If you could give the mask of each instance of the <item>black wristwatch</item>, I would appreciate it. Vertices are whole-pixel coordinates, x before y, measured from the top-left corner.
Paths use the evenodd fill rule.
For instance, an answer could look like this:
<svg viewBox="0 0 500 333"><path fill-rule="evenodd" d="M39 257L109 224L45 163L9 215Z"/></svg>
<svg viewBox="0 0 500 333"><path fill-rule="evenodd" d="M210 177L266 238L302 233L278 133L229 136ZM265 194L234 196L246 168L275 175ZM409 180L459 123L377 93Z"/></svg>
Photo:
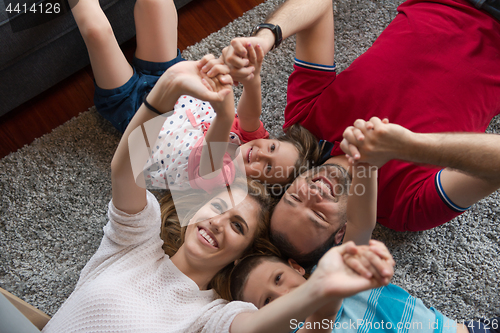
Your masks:
<svg viewBox="0 0 500 333"><path fill-rule="evenodd" d="M264 23L257 25L252 31L251 36L255 36L261 29L269 29L273 33L275 37L275 41L273 47L270 49L272 50L276 48L281 44L282 40L282 33L281 29L279 25L275 25L268 23Z"/></svg>

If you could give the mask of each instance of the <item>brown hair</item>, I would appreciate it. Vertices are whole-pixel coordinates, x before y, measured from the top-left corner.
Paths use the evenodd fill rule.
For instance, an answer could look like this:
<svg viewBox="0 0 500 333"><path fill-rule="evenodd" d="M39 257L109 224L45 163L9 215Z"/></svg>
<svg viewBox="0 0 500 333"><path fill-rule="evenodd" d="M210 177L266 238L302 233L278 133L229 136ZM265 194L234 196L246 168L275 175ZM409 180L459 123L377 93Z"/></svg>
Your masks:
<svg viewBox="0 0 500 333"><path fill-rule="evenodd" d="M341 228L340 228L332 234L324 243L319 245L316 249L308 253L302 253L297 250L291 243L288 239L285 234L279 232L275 232L271 233L271 240L274 245L279 249L284 257L293 259L309 273L311 269L328 250L333 247L342 244L342 240L338 245L335 240L337 234Z"/></svg>
<svg viewBox="0 0 500 333"><path fill-rule="evenodd" d="M284 129L285 134L281 135L277 140L293 144L299 153L299 158L294 166L294 173L289 180L290 182L303 172L318 164L320 157L320 151L317 138L305 128L299 124L294 124Z"/></svg>
<svg viewBox="0 0 500 333"><path fill-rule="evenodd" d="M291 143L297 150L299 157L296 161L292 171L287 180L287 184L266 184L273 196L278 197L284 193L288 185L292 183L300 174L314 166L318 165L320 158L320 151L318 142L315 136L305 128L298 124L294 124L284 129L285 133L277 138L278 141Z"/></svg>
<svg viewBox="0 0 500 333"><path fill-rule="evenodd" d="M266 189L262 184L257 181L249 179L235 179L230 188L243 188L247 187L249 196L259 204L260 210L258 218L258 226L254 236L254 240L244 252L241 257L243 257L252 253L267 253L270 251L277 251L269 239L270 211L271 201ZM161 231L161 237L164 242L163 248L166 254L170 256L174 255L184 242L184 236L186 227L181 227L176 209L170 192L167 192L164 197L160 200L162 220ZM234 265L230 263L213 277L208 288L213 288L221 297L228 300L230 299L229 284L229 275ZM190 209L192 215L209 200L207 195L207 200L200 200L199 196L188 196L174 201L178 208L183 207ZM213 197L213 192L210 197Z"/></svg>
<svg viewBox="0 0 500 333"><path fill-rule="evenodd" d="M250 255L242 259L236 264L231 272L230 277L230 290L231 300L243 300L243 291L247 283L250 273L257 267L266 260L274 262L283 263L288 265L287 261L276 255L269 254L267 255L257 254L259 255Z"/></svg>

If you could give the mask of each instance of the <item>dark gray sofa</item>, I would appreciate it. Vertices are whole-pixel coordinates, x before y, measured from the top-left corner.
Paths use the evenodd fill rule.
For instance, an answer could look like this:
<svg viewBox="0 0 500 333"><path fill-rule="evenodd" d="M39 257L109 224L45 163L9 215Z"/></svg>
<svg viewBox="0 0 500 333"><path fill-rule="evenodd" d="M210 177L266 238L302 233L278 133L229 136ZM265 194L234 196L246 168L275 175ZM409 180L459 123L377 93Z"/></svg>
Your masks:
<svg viewBox="0 0 500 333"><path fill-rule="evenodd" d="M18 29L23 27L23 13L9 19L9 14L6 10L6 5L10 0L0 1L0 117L19 105L37 95L89 64L89 58L82 38L72 16L69 12L42 24L26 29ZM118 42L121 43L135 36L135 28L133 18L133 8L136 0L101 0L100 2L112 26ZM175 0L178 9L192 0ZM22 0L13 0L23 4ZM40 1L35 5L40 6Z"/></svg>

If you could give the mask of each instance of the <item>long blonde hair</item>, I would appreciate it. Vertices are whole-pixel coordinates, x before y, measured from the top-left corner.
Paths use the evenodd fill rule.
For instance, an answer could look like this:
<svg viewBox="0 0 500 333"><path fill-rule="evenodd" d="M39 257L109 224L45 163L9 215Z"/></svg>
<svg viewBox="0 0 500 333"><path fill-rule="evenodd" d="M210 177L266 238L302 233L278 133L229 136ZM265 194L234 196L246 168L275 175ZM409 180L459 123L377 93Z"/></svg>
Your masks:
<svg viewBox="0 0 500 333"><path fill-rule="evenodd" d="M199 196L186 196L180 199L175 200L175 206L172 196L169 191L160 199L162 221L161 232L161 237L164 242L163 249L168 256L173 256L183 244L186 227L181 227L176 209L182 209L191 210L193 216L209 199L207 195L207 200L200 200ZM242 180L236 178L230 188L242 188L247 187L249 196L258 203L260 210L258 217L258 225L254 236L254 240L244 252L241 257L254 253L276 253L276 249L269 239L270 214L271 202L270 197L264 185L254 180L248 179ZM213 288L222 298L230 300L229 277L231 271L234 265L230 263L216 274L212 279L208 288ZM213 198L213 192L209 198Z"/></svg>

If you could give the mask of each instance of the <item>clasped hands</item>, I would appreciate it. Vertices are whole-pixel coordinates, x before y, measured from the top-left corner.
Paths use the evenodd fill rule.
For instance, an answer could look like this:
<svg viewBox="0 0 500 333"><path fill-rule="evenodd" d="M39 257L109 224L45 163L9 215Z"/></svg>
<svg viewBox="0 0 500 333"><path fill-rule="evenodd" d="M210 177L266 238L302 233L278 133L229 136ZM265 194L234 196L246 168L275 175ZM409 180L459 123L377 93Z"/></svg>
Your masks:
<svg viewBox="0 0 500 333"><path fill-rule="evenodd" d="M255 77L259 77L265 52L262 46L265 40L258 37L239 37L233 39L230 44L222 50L222 54L220 58L228 67L231 75L235 83L241 82L243 84L250 81Z"/></svg>
<svg viewBox="0 0 500 333"><path fill-rule="evenodd" d="M375 166L380 167L390 160L402 157L404 153L411 136L412 132L399 125L389 123L387 118L381 119L377 117L373 117L368 121L360 119L355 121L353 126L346 128L343 134L343 139L340 145L350 164L367 163Z"/></svg>
<svg viewBox="0 0 500 333"><path fill-rule="evenodd" d="M319 262L316 269L309 279L314 281L314 285L321 289L319 292L329 299L338 299L348 297L358 293L362 291L387 285L390 281L394 273L393 267L395 263L390 253L384 244L375 240L370 240L369 245L365 245L357 246L351 241L331 249L326 253Z"/></svg>
<svg viewBox="0 0 500 333"><path fill-rule="evenodd" d="M233 81L229 73L229 68L222 62L210 54L197 61L183 61L176 64L169 68L160 78L149 94L148 99L149 103L162 112L167 112L173 109L175 103L181 95L188 95L201 100L210 102L213 105L224 102L232 98L232 87ZM208 68L211 72L211 76L207 75L201 68Z"/></svg>

